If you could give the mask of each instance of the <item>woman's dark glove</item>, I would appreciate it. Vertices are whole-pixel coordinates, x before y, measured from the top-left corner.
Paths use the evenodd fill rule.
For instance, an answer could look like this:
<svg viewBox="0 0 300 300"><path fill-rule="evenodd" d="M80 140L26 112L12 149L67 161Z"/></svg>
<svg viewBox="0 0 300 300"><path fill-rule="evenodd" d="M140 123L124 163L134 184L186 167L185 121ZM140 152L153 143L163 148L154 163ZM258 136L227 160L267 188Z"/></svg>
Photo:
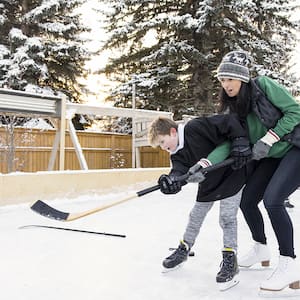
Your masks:
<svg viewBox="0 0 300 300"><path fill-rule="evenodd" d="M249 140L247 138L243 137L238 137L240 138L236 138L232 141L231 148L231 157L234 158L234 163L233 161L232 168L235 170L242 168L245 165L252 159L252 153Z"/></svg>
<svg viewBox="0 0 300 300"><path fill-rule="evenodd" d="M190 168L188 172L189 176L187 180L186 181L190 183L200 183L204 181L206 179L204 173L203 175L202 169L212 165L210 161L208 159L204 158L202 158L195 164Z"/></svg>
<svg viewBox="0 0 300 300"><path fill-rule="evenodd" d="M198 163L197 163L189 169L189 176L186 181L190 183L200 183L204 181L205 180L205 176L204 175L200 170L204 168Z"/></svg>
<svg viewBox="0 0 300 300"><path fill-rule="evenodd" d="M165 194L174 194L178 193L181 189L181 182L174 180L176 179L172 176L170 176L168 175L164 174L159 177L158 183L160 187L161 192Z"/></svg>

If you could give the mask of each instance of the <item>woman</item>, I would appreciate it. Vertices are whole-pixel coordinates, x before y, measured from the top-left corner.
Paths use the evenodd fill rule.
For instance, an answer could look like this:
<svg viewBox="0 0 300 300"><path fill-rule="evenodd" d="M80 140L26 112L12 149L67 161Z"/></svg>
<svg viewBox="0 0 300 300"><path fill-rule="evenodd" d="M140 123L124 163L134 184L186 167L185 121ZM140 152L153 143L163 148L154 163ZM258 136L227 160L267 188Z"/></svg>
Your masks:
<svg viewBox="0 0 300 300"><path fill-rule="evenodd" d="M295 146L300 138L300 133L297 126L300 122L300 106L285 88L266 76L262 76L251 80L248 67L249 59L247 53L240 51L234 51L225 55L218 69L217 75L222 87L220 94L220 111L224 112L228 109L230 113L237 113L243 122L247 123L250 142L254 145L252 149L254 159L258 161L254 172L243 191L240 207L252 234L254 245L247 255L239 260L239 266L249 267L256 263L268 264L270 257L264 230L264 222L258 204L262 199L278 242L280 254L278 264L271 276L260 285L261 290L279 291L288 286L292 288L299 288L300 276L296 266L293 236L293 225L284 205L285 199L297 189L300 184L300 178L299 174L300 166L300 145ZM266 179L264 175L264 164L269 163L271 157L274 161L275 170L271 179Z"/></svg>

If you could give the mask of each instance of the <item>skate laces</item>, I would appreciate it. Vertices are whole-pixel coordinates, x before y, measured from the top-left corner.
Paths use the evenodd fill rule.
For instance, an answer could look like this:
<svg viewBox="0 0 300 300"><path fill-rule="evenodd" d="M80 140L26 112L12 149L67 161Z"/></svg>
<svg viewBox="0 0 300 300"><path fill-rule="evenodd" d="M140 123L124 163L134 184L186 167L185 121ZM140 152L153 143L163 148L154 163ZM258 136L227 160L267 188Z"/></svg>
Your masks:
<svg viewBox="0 0 300 300"><path fill-rule="evenodd" d="M168 258L172 259L173 258L177 256L184 257L188 255L189 251L189 246L186 242L182 241L180 241L180 243L178 247Z"/></svg>
<svg viewBox="0 0 300 300"><path fill-rule="evenodd" d="M223 259L220 264L220 267L222 271L231 271L234 267L234 258L233 260L234 255L234 251L230 250L226 250L224 251L223 252Z"/></svg>

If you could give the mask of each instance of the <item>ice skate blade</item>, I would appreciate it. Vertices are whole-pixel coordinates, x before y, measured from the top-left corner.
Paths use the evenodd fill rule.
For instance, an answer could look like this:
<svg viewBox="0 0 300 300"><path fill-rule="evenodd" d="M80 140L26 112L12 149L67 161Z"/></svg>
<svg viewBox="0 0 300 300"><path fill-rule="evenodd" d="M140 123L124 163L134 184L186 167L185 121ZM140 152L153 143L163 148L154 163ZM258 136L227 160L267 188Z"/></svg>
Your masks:
<svg viewBox="0 0 300 300"><path fill-rule="evenodd" d="M263 298L273 298L271 299L277 298L281 298L285 299L291 297L300 297L300 290L298 289L291 289L287 287L284 289L279 291L275 291L263 290L260 289L258 295Z"/></svg>
<svg viewBox="0 0 300 300"><path fill-rule="evenodd" d="M162 272L164 274L165 274L175 271L179 269L183 266L184 262L182 262L182 263L172 268L167 268L163 267Z"/></svg>
<svg viewBox="0 0 300 300"><path fill-rule="evenodd" d="M287 285L280 289L271 289L260 287L261 290L276 292L282 291L283 290L287 288L288 286L291 289L295 290L299 290L300 292L300 282L298 279L297 281L287 284Z"/></svg>
<svg viewBox="0 0 300 300"><path fill-rule="evenodd" d="M218 287L220 291L225 291L235 286L239 283L239 276L236 275L232 280L227 282L221 283L217 282Z"/></svg>

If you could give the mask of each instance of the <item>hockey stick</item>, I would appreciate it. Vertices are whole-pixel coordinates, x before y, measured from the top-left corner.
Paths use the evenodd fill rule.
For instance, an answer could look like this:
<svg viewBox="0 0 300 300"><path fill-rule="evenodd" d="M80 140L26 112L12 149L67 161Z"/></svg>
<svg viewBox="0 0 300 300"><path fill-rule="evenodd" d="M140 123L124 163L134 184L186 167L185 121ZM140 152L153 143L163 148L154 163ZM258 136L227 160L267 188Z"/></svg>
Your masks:
<svg viewBox="0 0 300 300"><path fill-rule="evenodd" d="M128 196L118 201L89 210L84 212L78 213L69 213L61 211L58 210L50 206L41 200L37 200L31 207L32 210L38 213L43 216L53 219L61 221L72 221L86 216L97 212L128 201L134 198L142 196L153 191L155 191L159 189L159 185L154 186L135 193Z"/></svg>
<svg viewBox="0 0 300 300"><path fill-rule="evenodd" d="M42 225L37 225L33 224L35 225L27 225L19 227L19 229L34 228L42 228L53 229L69 231L77 232L94 234L110 236L125 238L126 236L127 235L120 234L116 234L103 232L99 232L83 230L76 229L70 228L61 227Z"/></svg>
<svg viewBox="0 0 300 300"><path fill-rule="evenodd" d="M118 201L89 210L84 212L78 213L69 213L58 210L50 206L41 200L37 200L31 207L32 210L41 215L49 218L61 221L72 221L86 216L103 210L120 204L128 201L134 198L139 197L160 189L160 185L156 185L134 193ZM219 163L208 167L202 170L202 172L207 173L232 164L234 160L230 158ZM177 181L185 181L189 176L189 174L185 174L177 178Z"/></svg>

